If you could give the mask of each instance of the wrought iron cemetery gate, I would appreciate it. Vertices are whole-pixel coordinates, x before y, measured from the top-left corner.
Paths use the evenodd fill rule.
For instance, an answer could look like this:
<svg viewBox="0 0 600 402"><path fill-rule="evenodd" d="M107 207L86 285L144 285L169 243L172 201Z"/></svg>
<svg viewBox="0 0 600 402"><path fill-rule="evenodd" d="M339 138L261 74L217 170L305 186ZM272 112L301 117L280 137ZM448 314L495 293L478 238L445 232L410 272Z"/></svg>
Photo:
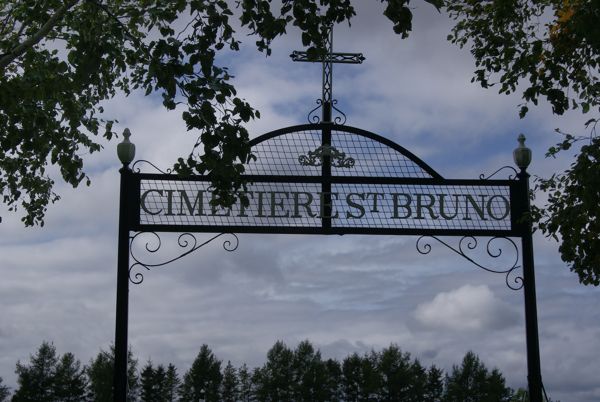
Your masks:
<svg viewBox="0 0 600 402"><path fill-rule="evenodd" d="M323 61L323 94L318 107L322 108L322 117L308 115L310 124L289 127L270 132L252 140L250 144L256 160L247 165L244 179L248 184L247 193L248 205L237 204L227 209L213 207L210 179L206 176L183 177L168 173L141 173L138 165L147 161L139 161L130 166L136 152L127 130L117 152L122 163L120 191L114 390L115 401L126 402L127 381L128 295L129 282L139 283L144 279L141 270L164 265L191 253L208 243L228 233L234 236L223 244L227 250L235 250L238 240L234 233L416 235L418 252L428 254L431 250L431 240L437 241L480 268L505 275L506 284L512 289L524 291L529 396L531 402L542 402L542 392L531 224L529 220L529 176L526 170L531 159L531 151L524 146L524 136L519 138L520 145L513 153L519 172L507 166L488 176L473 180L446 179L405 148L377 134L345 125L345 116L332 119L335 102L332 98L332 62L359 63L364 59L360 54L334 53L330 51ZM178 257L158 263L150 263L131 253L133 242L143 233L149 233L159 241L156 246L145 245L148 252L156 252L160 246L159 232L180 232L178 243L182 251ZM491 268L480 263L469 253L477 247L479 236L489 237L484 247L490 257L498 258L504 250L495 244L501 242L515 252L515 259L507 268ZM219 233L202 243L193 234L200 232ZM514 173L504 180L491 178L505 168ZM308 61L304 52L293 52L292 57L298 61ZM460 237L457 245L452 245L444 236ZM520 239L522 256L519 264L519 248L513 238Z"/></svg>

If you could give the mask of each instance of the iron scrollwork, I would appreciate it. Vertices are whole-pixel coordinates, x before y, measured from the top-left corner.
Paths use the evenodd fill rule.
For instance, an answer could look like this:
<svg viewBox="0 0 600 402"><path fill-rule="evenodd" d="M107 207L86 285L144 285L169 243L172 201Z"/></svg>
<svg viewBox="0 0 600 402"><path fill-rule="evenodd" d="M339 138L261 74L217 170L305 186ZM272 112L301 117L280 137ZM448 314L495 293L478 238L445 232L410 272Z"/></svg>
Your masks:
<svg viewBox="0 0 600 402"><path fill-rule="evenodd" d="M457 248L452 246L438 237L426 235L428 236L422 236L417 239L416 246L418 252L424 255L429 254L432 249L431 243L427 240L433 239L446 247L476 266L488 272L500 274L505 274L505 280L506 284L510 289L515 290L523 289L523 277L514 272L521 267L518 263L519 259L519 249L513 240L507 237L497 236L490 238L487 242L485 249L488 256L492 259L498 259L503 255L504 249L501 244L497 246L497 243L502 241L506 247L515 252L514 261L510 259L511 263L507 267L501 268L493 268L479 263L471 256L477 249L479 245L477 238L470 236L465 236L460 239Z"/></svg>
<svg viewBox="0 0 600 402"><path fill-rule="evenodd" d="M147 160L145 160L141 159L134 162L132 166L132 170L137 173L141 173L141 169L139 165L144 164L150 165L153 168L159 172L163 174L172 174L173 172L171 168L170 168L165 171L156 166L155 164Z"/></svg>
<svg viewBox="0 0 600 402"><path fill-rule="evenodd" d="M308 123L317 124L322 123L320 115L317 113L317 111L323 108L323 99L317 99L316 102L317 106L310 111L307 116ZM344 125L347 120L347 115L336 106L338 102L335 98L331 102L332 109L338 113L340 113L333 118L333 123L337 125Z"/></svg>
<svg viewBox="0 0 600 402"><path fill-rule="evenodd" d="M500 168L491 174L487 176L484 173L480 174L479 179L482 180L488 180L490 179L500 172L504 170L509 170L515 174L509 174L508 178L510 179L508 180L514 180L516 179L518 174L517 170L513 167L507 165Z"/></svg>
<svg viewBox="0 0 600 402"><path fill-rule="evenodd" d="M355 164L355 160L351 157L346 157L345 153L336 149L335 147L328 145L323 145L313 151L309 151L306 155L300 155L298 158L299 163L304 166L319 166L323 165L325 157L329 156L331 161L331 166L341 168L352 168Z"/></svg>
<svg viewBox="0 0 600 402"><path fill-rule="evenodd" d="M167 260L155 263L151 263L144 260L135 253L134 243L140 236L147 235L152 236L152 239L146 241L144 248L147 253L153 254L158 252L162 246L162 242L160 236L155 232L138 232L130 238L130 254L134 262L129 266L129 279L131 283L136 284L142 283L144 279L142 268L149 271L153 268L161 267L180 259L188 255L219 238L225 236L230 236L230 238L225 238L223 242L223 247L226 251L231 252L235 251L239 245L239 239L234 233L222 233L214 236L202 242L192 233L183 233L178 236L177 245L182 251L176 256Z"/></svg>

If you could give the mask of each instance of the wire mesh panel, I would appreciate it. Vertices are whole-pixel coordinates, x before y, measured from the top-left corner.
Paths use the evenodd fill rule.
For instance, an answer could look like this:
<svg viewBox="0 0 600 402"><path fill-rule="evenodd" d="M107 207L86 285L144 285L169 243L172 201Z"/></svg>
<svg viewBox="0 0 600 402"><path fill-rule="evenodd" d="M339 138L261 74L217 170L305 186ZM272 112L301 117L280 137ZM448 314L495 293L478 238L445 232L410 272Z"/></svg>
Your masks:
<svg viewBox="0 0 600 402"><path fill-rule="evenodd" d="M299 157L321 146L321 131L316 129L309 128L288 133L268 139L253 146L252 151L256 158L247 165L245 173L249 175L297 175L316 176L321 175L321 170L319 166L315 165L304 165L299 162Z"/></svg>
<svg viewBox="0 0 600 402"><path fill-rule="evenodd" d="M332 166L332 175L347 176L392 177L405 177L426 178L433 177L430 173L426 171L414 161L410 159L395 149L371 138L352 133L335 130L332 134L332 146L336 149L343 152L354 160L352 168Z"/></svg>
<svg viewBox="0 0 600 402"><path fill-rule="evenodd" d="M211 206L212 193L209 189L210 182L198 181L156 180L142 180L140 188L141 192L140 205L140 225L207 226L215 227L240 226L283 227L320 227L321 221L320 183L252 183L246 195L249 202L246 207L239 202L227 209Z"/></svg>
<svg viewBox="0 0 600 402"><path fill-rule="evenodd" d="M321 175L321 167L324 161L323 156L331 157L331 175L338 176L399 177L430 178L436 176L435 172L407 150L373 133L352 127L327 124L316 124L291 127L263 135L252 142L252 152L257 158L247 165L246 175L296 175L316 176ZM323 130L328 130L331 134L330 143L325 144L323 140Z"/></svg>
<svg viewBox="0 0 600 402"><path fill-rule="evenodd" d="M338 184L333 184L332 189L333 214L332 227L337 228L355 227L362 228L423 229L434 230L493 230L502 231L511 230L510 188L505 186L429 185L425 184L409 185Z"/></svg>

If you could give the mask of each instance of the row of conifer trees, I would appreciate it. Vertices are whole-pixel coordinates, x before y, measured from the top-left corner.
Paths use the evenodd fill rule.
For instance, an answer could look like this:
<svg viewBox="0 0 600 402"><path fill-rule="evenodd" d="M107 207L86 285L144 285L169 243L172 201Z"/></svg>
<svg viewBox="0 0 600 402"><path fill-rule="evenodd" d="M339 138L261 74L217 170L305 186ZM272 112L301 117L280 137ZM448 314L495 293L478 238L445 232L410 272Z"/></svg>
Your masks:
<svg viewBox="0 0 600 402"><path fill-rule="evenodd" d="M460 402L478 401L485 402L513 402L526 400L526 393L522 390L515 391L506 385L504 375L497 369L489 370L475 353L468 352L461 362L446 373L434 365L427 367L395 345L362 355L352 354L342 360L324 359L309 341L302 341L294 350L279 341L268 351L265 364L250 370L245 364L236 368L229 361L225 364L216 357L207 345L202 345L190 368L181 375L173 364L157 365L150 361L140 365L130 353L129 366L129 400L142 402L201 401L211 402L268 401L289 402L312 401L346 402L355 401ZM26 363L16 362L17 385L13 392L0 381L0 402L112 402L113 351L102 351L84 367L70 352L59 356L53 344L44 342Z"/></svg>

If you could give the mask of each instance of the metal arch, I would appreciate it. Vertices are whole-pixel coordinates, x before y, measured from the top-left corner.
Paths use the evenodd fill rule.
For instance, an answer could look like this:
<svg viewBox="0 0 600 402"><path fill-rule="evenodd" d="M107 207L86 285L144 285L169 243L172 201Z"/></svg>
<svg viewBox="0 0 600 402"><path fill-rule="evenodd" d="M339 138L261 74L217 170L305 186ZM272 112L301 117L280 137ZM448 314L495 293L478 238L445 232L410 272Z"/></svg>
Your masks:
<svg viewBox="0 0 600 402"><path fill-rule="evenodd" d="M432 178L439 179L444 179L441 175L427 164L421 159L405 148L395 142L375 133L352 126L341 125L329 123L319 123L317 124L306 124L291 126L275 130L264 134L249 141L249 145L251 148L270 139L280 136L297 132L311 130L322 130L326 128L332 131L345 132L361 136L373 140L389 147L407 158L428 173Z"/></svg>
<svg viewBox="0 0 600 402"><path fill-rule="evenodd" d="M158 263L151 263L143 261L142 257L135 255L133 244L140 235L151 235L154 239L146 241L144 248L147 253L153 254L158 252L162 246L162 242L160 236L155 232L139 232L130 237L129 249L130 255L134 262L129 266L129 281L134 284L141 284L144 279L143 271L136 272L137 269L145 268L148 272L153 268L163 267L188 255L219 238L227 235L233 238L223 240L223 247L226 251L231 252L235 251L239 245L239 238L233 233L221 233L212 237L207 240L200 242L194 234L189 232L181 233L178 237L177 244L183 251L178 255Z"/></svg>
<svg viewBox="0 0 600 402"><path fill-rule="evenodd" d="M432 249L431 243L427 241L431 239L435 240L477 267L491 273L504 274L507 287L515 291L522 289L524 285L524 281L522 275L517 275L515 271L522 267L518 265L519 259L519 249L513 240L505 236L495 236L490 238L486 243L485 250L488 256L493 259L497 259L503 256L505 248L494 245L499 241L505 241L505 246L515 253L514 260L508 267L502 268L496 268L484 265L478 262L468 254L475 252L479 248L479 243L476 236L464 236L459 240L457 248L453 246L436 236L432 235L425 235L418 238L416 244L416 248L419 253L423 255L429 254Z"/></svg>

